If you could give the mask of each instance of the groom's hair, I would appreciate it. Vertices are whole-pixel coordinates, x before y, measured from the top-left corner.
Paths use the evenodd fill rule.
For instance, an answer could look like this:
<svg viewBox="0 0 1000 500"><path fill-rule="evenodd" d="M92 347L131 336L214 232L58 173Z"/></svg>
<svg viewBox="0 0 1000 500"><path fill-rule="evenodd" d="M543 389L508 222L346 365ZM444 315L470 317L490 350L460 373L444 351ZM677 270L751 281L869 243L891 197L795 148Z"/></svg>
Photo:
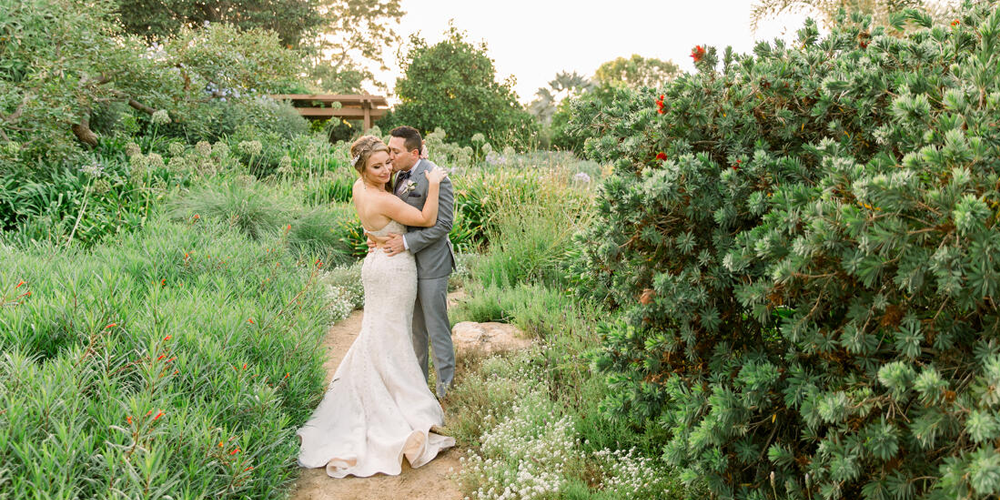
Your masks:
<svg viewBox="0 0 1000 500"><path fill-rule="evenodd" d="M400 137L404 139L404 145L407 151L415 150L420 151L422 148L422 137L418 130L409 126L400 126L390 130L390 135L393 137Z"/></svg>

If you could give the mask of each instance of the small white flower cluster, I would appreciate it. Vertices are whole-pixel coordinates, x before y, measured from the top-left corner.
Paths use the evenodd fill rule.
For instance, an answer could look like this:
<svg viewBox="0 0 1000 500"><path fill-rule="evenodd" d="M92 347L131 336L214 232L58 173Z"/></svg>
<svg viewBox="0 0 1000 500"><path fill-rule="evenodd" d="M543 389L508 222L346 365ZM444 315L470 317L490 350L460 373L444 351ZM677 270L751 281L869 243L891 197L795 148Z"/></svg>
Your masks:
<svg viewBox="0 0 1000 500"><path fill-rule="evenodd" d="M295 173L295 171L292 167L292 160L290 156L284 155L279 161L279 166L277 172L281 174L288 175Z"/></svg>
<svg viewBox="0 0 1000 500"><path fill-rule="evenodd" d="M260 154L262 150L262 142L255 140L250 141L243 141L238 144L240 151L245 154L251 155L251 156Z"/></svg>
<svg viewBox="0 0 1000 500"><path fill-rule="evenodd" d="M587 173L583 172L579 172L573 176L573 180L580 183L587 184L591 183L591 177Z"/></svg>
<svg viewBox="0 0 1000 500"><path fill-rule="evenodd" d="M551 402L544 392L536 387L514 406L511 415L483 435L481 450L464 461L463 473L480 486L474 493L475 497L482 500L502 500L546 498L560 492L566 484L565 471L568 464L583 460L582 454L576 447L576 432L569 417L558 417ZM493 420L489 414L487 420Z"/></svg>
<svg viewBox="0 0 1000 500"><path fill-rule="evenodd" d="M642 456L636 449L622 450L601 450L588 455L570 416L562 414L560 404L551 400L543 366L537 361L544 358L544 346L535 346L509 356L494 356L484 359L477 372L483 383L478 389L489 395L492 409L477 414L483 430L480 440L481 447L467 452L468 458L461 458L463 466L458 478L471 493L469 497L479 500L547 499L562 497L572 481L579 481L584 471L596 471L600 481L599 490L610 493L610 498L653 499L663 498L670 483L670 470L656 459Z"/></svg>
<svg viewBox="0 0 1000 500"><path fill-rule="evenodd" d="M360 309L364 307L364 290L361 278L361 262L352 265L335 267L321 272L320 280L329 286L341 289L344 296L350 302L352 309Z"/></svg>
<svg viewBox="0 0 1000 500"><path fill-rule="evenodd" d="M495 151L491 151L485 155L485 162L492 166L498 166L507 165L508 161L507 157L501 154L497 154Z"/></svg>
<svg viewBox="0 0 1000 500"><path fill-rule="evenodd" d="M168 147L168 150L171 156L174 157L182 156L185 152L185 145L180 142L171 142Z"/></svg>
<svg viewBox="0 0 1000 500"><path fill-rule="evenodd" d="M104 173L104 169L103 165L98 162L94 162L83 166L81 169L82 172L92 177L97 178L102 177Z"/></svg>
<svg viewBox="0 0 1000 500"><path fill-rule="evenodd" d="M667 471L657 466L653 458L640 456L634 448L627 450L613 450L605 449L594 452L594 456L601 465L604 473L603 488L607 491L612 491L621 496L643 496L647 494L666 493L666 483Z"/></svg>
<svg viewBox="0 0 1000 500"><path fill-rule="evenodd" d="M221 141L217 141L212 147L212 152L217 158L221 159L225 159L229 155L230 151L229 147L226 143Z"/></svg>
<svg viewBox="0 0 1000 500"><path fill-rule="evenodd" d="M170 124L171 120L167 111L162 109L155 111L152 115L151 120L153 124L157 125L161 125Z"/></svg>
<svg viewBox="0 0 1000 500"><path fill-rule="evenodd" d="M326 296L328 303L328 309L331 314L331 321L335 323L347 318L354 309L353 303L350 300L349 293L345 288L338 286L328 286Z"/></svg>
<svg viewBox="0 0 1000 500"><path fill-rule="evenodd" d="M212 147L210 143L206 141L199 141L195 147L196 152L203 157L209 157L212 151Z"/></svg>

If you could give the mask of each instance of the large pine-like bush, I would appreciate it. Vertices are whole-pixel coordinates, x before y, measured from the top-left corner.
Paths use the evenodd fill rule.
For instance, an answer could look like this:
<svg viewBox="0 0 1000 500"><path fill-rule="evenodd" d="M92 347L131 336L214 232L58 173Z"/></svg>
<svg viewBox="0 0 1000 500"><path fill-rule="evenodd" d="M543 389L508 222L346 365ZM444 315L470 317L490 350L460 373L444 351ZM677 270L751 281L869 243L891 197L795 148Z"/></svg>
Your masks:
<svg viewBox="0 0 1000 500"><path fill-rule="evenodd" d="M720 498L985 498L1000 495L1000 355L998 301L1000 290L1000 160L1000 12L994 7L975 7L946 27L932 26L928 16L913 10L895 16L886 28L860 16L841 19L834 31L823 38L809 22L793 46L762 43L747 57L698 46L693 52L699 72L681 77L658 93L623 94L595 119L578 120L594 132L586 147L591 155L615 164L616 174L607 181L599 201L600 219L585 236L580 288L623 310L623 322L606 326L603 345L595 361L615 389L604 405L612 414L667 431L663 457L682 469L686 481L704 478Z"/></svg>

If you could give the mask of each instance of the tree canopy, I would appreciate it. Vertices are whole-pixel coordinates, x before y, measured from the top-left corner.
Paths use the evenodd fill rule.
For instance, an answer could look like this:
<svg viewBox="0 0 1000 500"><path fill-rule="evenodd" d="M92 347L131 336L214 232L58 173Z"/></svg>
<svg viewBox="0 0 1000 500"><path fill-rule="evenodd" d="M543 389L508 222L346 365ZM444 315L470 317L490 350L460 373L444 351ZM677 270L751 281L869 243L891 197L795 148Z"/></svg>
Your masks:
<svg viewBox="0 0 1000 500"><path fill-rule="evenodd" d="M659 88L680 74L680 69L675 63L654 58L647 58L634 54L628 58L620 57L604 63L596 70L594 78L596 83L614 86L623 86L635 89L646 87Z"/></svg>
<svg viewBox="0 0 1000 500"><path fill-rule="evenodd" d="M395 30L404 14L399 0L113 0L125 32L139 36L148 43L161 42L179 34L183 30L221 23L231 25L241 32L256 29L270 30L277 34L280 43L287 48L299 50L308 63L310 90L344 93L360 92L365 81L384 87L376 78L372 68L387 70L385 48L398 46L402 40Z"/></svg>
<svg viewBox="0 0 1000 500"><path fill-rule="evenodd" d="M395 88L400 104L396 107L395 120L425 131L431 131L438 127L445 129L458 143L468 145L475 134L482 134L495 144L527 141L536 130L534 121L518 102L513 87L513 77L502 83L497 81L493 59L488 56L486 43L474 44L466 40L466 35L452 25L446 32L446 39L430 47L423 38L415 35L411 37L412 46L404 62L404 76L398 80Z"/></svg>
<svg viewBox="0 0 1000 500"><path fill-rule="evenodd" d="M185 27L201 26L207 23L224 23L231 24L241 30L263 28L276 32L283 45L297 47L326 21L319 10L325 0L239 0L217 1L195 0L116 0L121 22L126 32L135 34L151 42L165 39L177 34Z"/></svg>
<svg viewBox="0 0 1000 500"><path fill-rule="evenodd" d="M242 32L230 25L214 24L206 28L184 28L161 44L148 46L140 38L125 34L115 18L113 1L96 0L83 10L72 0L17 0L0 21L0 142L16 143L26 157L65 158L79 152L78 143L96 146L99 138L90 125L92 114L111 105L126 104L148 119L159 110L159 122L192 120L212 102L239 100L280 90L292 84L301 72L298 55L280 45L276 34L257 28Z"/></svg>
<svg viewBox="0 0 1000 500"><path fill-rule="evenodd" d="M547 87L540 87L536 93L536 98L527 109L543 123L549 123L557 108L565 99L585 93L594 86L592 80L576 73L559 72L549 83Z"/></svg>
<svg viewBox="0 0 1000 500"><path fill-rule="evenodd" d="M371 68L376 67L383 71L388 70L385 55L386 48L400 46L402 39L395 30L404 14L399 0L324 0L320 10L323 21L323 28L310 47L310 77L312 85L318 90L345 93L361 92L362 82L369 81L384 89L388 87L377 80Z"/></svg>

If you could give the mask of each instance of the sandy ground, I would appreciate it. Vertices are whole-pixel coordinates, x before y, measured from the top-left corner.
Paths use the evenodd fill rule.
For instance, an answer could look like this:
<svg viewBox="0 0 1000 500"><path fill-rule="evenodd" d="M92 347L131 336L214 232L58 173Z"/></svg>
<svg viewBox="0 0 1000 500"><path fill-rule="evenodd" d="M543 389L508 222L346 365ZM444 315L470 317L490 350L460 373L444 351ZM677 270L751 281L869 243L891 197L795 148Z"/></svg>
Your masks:
<svg viewBox="0 0 1000 500"><path fill-rule="evenodd" d="M446 451L427 464L417 469L410 468L407 462L403 460L402 473L398 476L377 475L369 478L351 478L335 479L327 476L324 469L304 469L289 498L295 500L367 500L371 499L404 500L460 500L464 497L450 476L459 471L461 452L453 448ZM329 357L324 366L327 372L326 383L330 382L338 365L360 331L363 313L355 310L347 319L331 326L324 342ZM448 295L451 305L465 296L461 290Z"/></svg>

